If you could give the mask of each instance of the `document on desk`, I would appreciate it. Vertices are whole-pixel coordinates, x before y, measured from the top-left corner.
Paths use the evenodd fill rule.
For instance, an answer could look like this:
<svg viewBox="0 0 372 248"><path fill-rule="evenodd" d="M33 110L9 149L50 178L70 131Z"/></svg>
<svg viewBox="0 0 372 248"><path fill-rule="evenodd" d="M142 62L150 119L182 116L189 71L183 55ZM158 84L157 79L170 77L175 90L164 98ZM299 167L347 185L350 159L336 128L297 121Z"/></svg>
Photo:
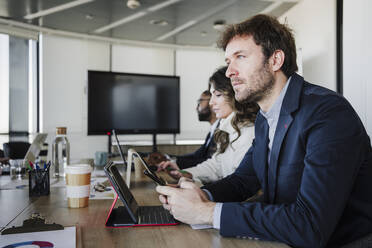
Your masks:
<svg viewBox="0 0 372 248"><path fill-rule="evenodd" d="M195 225L190 225L192 229L196 230L203 229L210 229L214 227L211 225L197 224L193 224Z"/></svg>
<svg viewBox="0 0 372 248"><path fill-rule="evenodd" d="M110 183L107 178L91 178L90 193L89 199L92 200L111 199L115 199L116 195L116 193Z"/></svg>
<svg viewBox="0 0 372 248"><path fill-rule="evenodd" d="M0 247L67 247L76 248L76 227L74 226L72 227L65 227L64 230L48 231L27 233L15 234L0 235Z"/></svg>

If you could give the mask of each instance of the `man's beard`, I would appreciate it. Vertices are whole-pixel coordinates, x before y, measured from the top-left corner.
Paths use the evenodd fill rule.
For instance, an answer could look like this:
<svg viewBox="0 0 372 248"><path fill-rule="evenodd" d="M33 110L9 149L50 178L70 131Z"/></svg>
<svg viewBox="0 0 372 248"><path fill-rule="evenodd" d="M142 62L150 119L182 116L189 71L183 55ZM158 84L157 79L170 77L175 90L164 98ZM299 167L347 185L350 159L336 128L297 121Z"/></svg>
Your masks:
<svg viewBox="0 0 372 248"><path fill-rule="evenodd" d="M209 106L205 108L200 111L196 111L198 112L198 115L199 121L209 121L211 117L211 113L212 114Z"/></svg>
<svg viewBox="0 0 372 248"><path fill-rule="evenodd" d="M249 78L250 83L240 78L233 78L232 81L238 81L246 85L250 84L251 86L247 88L237 91L234 89L235 93L235 97L237 101L242 102L257 102L261 100L266 96L270 94L274 84L274 76L270 72L268 68L268 63L264 62L263 66L254 74Z"/></svg>

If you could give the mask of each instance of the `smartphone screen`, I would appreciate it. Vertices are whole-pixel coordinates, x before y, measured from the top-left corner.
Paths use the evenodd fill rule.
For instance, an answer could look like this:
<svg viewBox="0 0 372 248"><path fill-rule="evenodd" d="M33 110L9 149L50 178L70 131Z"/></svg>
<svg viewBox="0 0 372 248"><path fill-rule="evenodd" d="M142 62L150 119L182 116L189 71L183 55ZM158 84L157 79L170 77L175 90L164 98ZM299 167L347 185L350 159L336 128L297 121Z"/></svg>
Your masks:
<svg viewBox="0 0 372 248"><path fill-rule="evenodd" d="M159 185L164 186L166 185L166 182L161 178L153 174L152 174L146 170L145 169L143 173Z"/></svg>

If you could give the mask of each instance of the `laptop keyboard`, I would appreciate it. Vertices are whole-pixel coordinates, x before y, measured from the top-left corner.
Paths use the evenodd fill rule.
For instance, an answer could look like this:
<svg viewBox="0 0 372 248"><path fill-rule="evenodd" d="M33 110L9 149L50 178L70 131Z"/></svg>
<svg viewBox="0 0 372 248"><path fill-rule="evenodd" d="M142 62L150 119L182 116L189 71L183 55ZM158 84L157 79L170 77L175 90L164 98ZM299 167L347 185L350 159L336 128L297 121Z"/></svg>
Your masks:
<svg viewBox="0 0 372 248"><path fill-rule="evenodd" d="M170 213L161 206L141 206L138 210L138 216L139 220L138 221L139 224L150 224L148 225L155 224L172 224L177 223L176 221Z"/></svg>

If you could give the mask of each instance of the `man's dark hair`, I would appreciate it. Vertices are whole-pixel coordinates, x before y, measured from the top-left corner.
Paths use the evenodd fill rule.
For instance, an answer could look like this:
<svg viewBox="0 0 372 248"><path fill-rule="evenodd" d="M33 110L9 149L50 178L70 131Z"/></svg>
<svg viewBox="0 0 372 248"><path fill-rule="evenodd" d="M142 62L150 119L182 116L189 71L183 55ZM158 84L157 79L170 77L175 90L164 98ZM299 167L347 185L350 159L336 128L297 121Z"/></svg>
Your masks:
<svg viewBox="0 0 372 248"><path fill-rule="evenodd" d="M282 50L285 55L285 59L281 69L286 76L289 77L298 70L296 59L296 45L290 28L283 24L279 23L279 21L273 17L267 15L259 14L248 19L240 23L231 25L228 26L223 33L218 43L219 47L225 50L229 42L235 37L241 37L252 36L255 43L261 47L266 60L277 50Z"/></svg>

